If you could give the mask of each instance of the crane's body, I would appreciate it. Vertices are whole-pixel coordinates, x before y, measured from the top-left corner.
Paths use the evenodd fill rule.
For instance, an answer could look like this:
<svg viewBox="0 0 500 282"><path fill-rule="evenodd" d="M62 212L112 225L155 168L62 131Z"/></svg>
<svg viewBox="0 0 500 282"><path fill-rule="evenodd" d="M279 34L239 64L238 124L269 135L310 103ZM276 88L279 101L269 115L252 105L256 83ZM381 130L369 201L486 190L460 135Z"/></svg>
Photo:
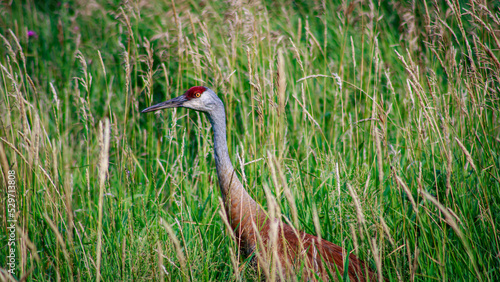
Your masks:
<svg viewBox="0 0 500 282"><path fill-rule="evenodd" d="M259 246L258 239L265 246L271 245L271 220L264 211L247 192L238 178L229 156L226 138L226 116L223 102L211 89L201 86L191 88L184 94L171 100L149 107L141 112L149 112L166 108L183 107L205 112L212 126L214 137L214 154L219 184L229 222L237 238L240 249L245 256L251 255ZM300 269L305 269L303 278L315 280L317 278L328 280L328 268L331 275L336 276L335 266L340 273L344 273L343 249L335 244L304 232L298 231L276 218L273 226L277 229L276 245L279 268L284 276L292 275ZM375 279L375 274L365 266L363 262L350 253L349 257L348 274L351 281L365 281L367 276L369 280ZM265 252L265 249L256 251Z"/></svg>

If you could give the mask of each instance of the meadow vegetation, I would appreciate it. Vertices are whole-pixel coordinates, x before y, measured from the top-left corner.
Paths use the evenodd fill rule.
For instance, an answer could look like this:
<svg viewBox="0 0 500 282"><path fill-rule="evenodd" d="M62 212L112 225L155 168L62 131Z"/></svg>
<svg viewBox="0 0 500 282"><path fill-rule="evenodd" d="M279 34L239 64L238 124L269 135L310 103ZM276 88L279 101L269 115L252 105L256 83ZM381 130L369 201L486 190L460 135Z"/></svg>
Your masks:
<svg viewBox="0 0 500 282"><path fill-rule="evenodd" d="M213 156L210 124L202 113L180 109L145 115L139 111L153 104L180 95L194 84L212 88L226 104L229 152L243 184L255 200L301 230L318 235L358 255L390 281L500 281L500 101L500 3L495 1L198 1L0 1L0 159L2 188L11 169L17 174L17 266L14 278L6 272L7 240L6 188L0 198L0 280L19 279L42 281L142 281L150 278L161 281L254 280L257 275L274 281L274 272L254 273L239 252L223 220Z"/></svg>

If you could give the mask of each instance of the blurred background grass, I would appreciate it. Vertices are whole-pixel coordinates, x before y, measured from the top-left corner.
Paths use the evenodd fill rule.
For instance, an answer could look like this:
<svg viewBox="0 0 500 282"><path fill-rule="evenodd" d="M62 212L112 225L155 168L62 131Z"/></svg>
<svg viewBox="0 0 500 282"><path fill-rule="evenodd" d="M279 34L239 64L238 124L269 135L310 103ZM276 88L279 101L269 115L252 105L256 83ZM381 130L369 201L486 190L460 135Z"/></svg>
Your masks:
<svg viewBox="0 0 500 282"><path fill-rule="evenodd" d="M320 236L354 252L391 281L500 280L500 206L499 143L500 29L499 4L494 1L446 1L219 1L12 1L1 2L0 161L4 186L9 168L17 172L17 279L38 280L179 280L256 280L229 235L220 216L219 193L213 158L210 125L203 114L182 109L141 116L140 109L181 94L192 85L207 85L225 102L228 119L228 146L234 164L248 192L266 208L267 200L263 185L270 188L284 216L300 229ZM2 223L1 242L7 242L6 192L3 188L0 208ZM0 276L6 280L7 243L0 246ZM284 73L277 73L277 54L283 53ZM278 77L287 83L284 95L278 95ZM107 137L105 127L109 118L109 157L104 154ZM297 221L293 216L292 200L297 207ZM294 200L284 195L289 188Z"/></svg>

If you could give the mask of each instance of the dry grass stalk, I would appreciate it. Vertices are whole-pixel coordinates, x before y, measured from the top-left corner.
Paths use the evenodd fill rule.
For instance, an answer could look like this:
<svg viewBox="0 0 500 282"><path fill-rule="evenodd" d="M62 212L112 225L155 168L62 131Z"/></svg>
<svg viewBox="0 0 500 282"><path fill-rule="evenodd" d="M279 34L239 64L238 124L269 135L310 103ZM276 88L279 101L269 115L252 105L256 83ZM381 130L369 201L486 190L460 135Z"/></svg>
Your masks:
<svg viewBox="0 0 500 282"><path fill-rule="evenodd" d="M356 233L356 229L353 224L350 223L349 225L350 231L353 241L354 248L354 252L357 257L359 257L359 248L358 237ZM344 264L345 262L345 258L347 258L347 255L346 250L344 247L342 250L342 254L344 259Z"/></svg>
<svg viewBox="0 0 500 282"><path fill-rule="evenodd" d="M36 112L35 114L35 118L34 122L33 129L31 132L30 152L29 156L30 166L32 167L36 167L38 163L39 154L40 132L40 121L39 116Z"/></svg>
<svg viewBox="0 0 500 282"><path fill-rule="evenodd" d="M377 114L376 97L374 94L374 98L372 106L372 123L373 133L376 151L377 157L378 169L379 183L381 187L382 185L384 180L383 159L382 149L380 137L381 137L381 133L379 129L378 128L376 120L377 121L378 121Z"/></svg>
<svg viewBox="0 0 500 282"><path fill-rule="evenodd" d="M175 234L175 233L170 225L162 218L160 218L160 222L164 227L167 232L168 235L174 246L176 252L177 258L179 261L180 265L180 269L185 280L190 281L190 277L186 274L186 260L181 247L180 242Z"/></svg>
<svg viewBox="0 0 500 282"><path fill-rule="evenodd" d="M18 39L14 32L10 29L9 28L9 32L14 40L15 43L19 53L21 60L23 64L24 70L26 73L26 59L22 49L21 44L20 44Z"/></svg>
<svg viewBox="0 0 500 282"><path fill-rule="evenodd" d="M236 151L237 158L240 165L240 168L242 176L244 186L246 186L247 182L247 180L244 167L245 167L244 159L244 155L245 149L241 143L240 141L240 146L237 146ZM241 149L242 154L240 154L238 148L242 148Z"/></svg>
<svg viewBox="0 0 500 282"><path fill-rule="evenodd" d="M143 81L145 85L146 91L146 96L148 100L148 104L152 104L153 75L154 72L153 67L153 62L154 64L153 55L153 50L149 41L146 39L144 43L145 51L146 49L147 56L144 61L146 62L147 67L147 71L145 79L143 76Z"/></svg>
<svg viewBox="0 0 500 282"><path fill-rule="evenodd" d="M292 227L292 229L295 235L298 239L298 255L296 259L300 261L305 261L307 258L307 252L304 247L304 243L301 236L300 236L299 232L293 225L287 217L283 217L286 223L287 224ZM285 249L284 252L286 257L285 261L287 269L291 269L293 268L292 264L293 262L292 258L288 257L289 254L286 249L288 247L285 239L283 235L283 242L282 242ZM291 273L292 275L293 280L296 281L296 277L293 275L297 273Z"/></svg>
<svg viewBox="0 0 500 282"><path fill-rule="evenodd" d="M19 225L16 229L19 236L19 240L21 241L23 245L30 249L32 258L34 258L37 263L41 262L37 249L35 245L28 237L28 236ZM28 278L31 274L35 268L37 266L33 263L31 267L23 276L19 281L27 281ZM0 280L3 281L5 280Z"/></svg>
<svg viewBox="0 0 500 282"><path fill-rule="evenodd" d="M462 38L464 39L467 49L469 58L469 65L472 69L472 72L475 73L475 64L473 60L474 56L473 55L472 49L468 40L467 33L464 28L462 20L462 15L460 5L457 1L451 0L446 0L448 6L452 9L453 13L454 14L458 24L458 26L462 34ZM454 2L449 2L452 1Z"/></svg>
<svg viewBox="0 0 500 282"><path fill-rule="evenodd" d="M161 242L158 239L156 246L157 244L158 262L158 274L159 272L160 280L158 281L163 282L165 279L165 269L163 263L163 250Z"/></svg>
<svg viewBox="0 0 500 282"><path fill-rule="evenodd" d="M382 228L392 246L396 245L395 244L394 239L393 239L390 231L389 228L386 223L384 218L380 214L379 219L382 226Z"/></svg>
<svg viewBox="0 0 500 282"><path fill-rule="evenodd" d="M124 89L125 97L125 107L124 124L127 124L128 109L129 107L130 99L130 92L131 76L132 68L131 70L130 58L129 54L125 49L122 54L124 62L125 72L125 91ZM123 135L126 136L126 132L128 132L124 129L127 127L124 127L123 131Z"/></svg>
<svg viewBox="0 0 500 282"><path fill-rule="evenodd" d="M278 177L276 171L276 167L278 166L277 161L275 163L275 158L268 149L267 153L268 157L268 163L271 174L271 178L275 187L275 192L277 197L280 197L281 193L280 184L283 184L278 181Z"/></svg>
<svg viewBox="0 0 500 282"><path fill-rule="evenodd" d="M236 237L232 228L228 220L228 216L226 212L225 206L223 201L222 198L219 197L219 205L220 203L219 213L222 219L231 238L235 243L237 242Z"/></svg>
<svg viewBox="0 0 500 282"><path fill-rule="evenodd" d="M378 248L376 241L376 238L371 238L371 247L377 270L377 274L378 280L380 282L384 281L384 278L382 274L382 263L381 252Z"/></svg>
<svg viewBox="0 0 500 282"><path fill-rule="evenodd" d="M353 69L356 69L356 65L355 50L354 44L352 36L350 36L351 45L352 49L352 55L353 65Z"/></svg>
<svg viewBox="0 0 500 282"><path fill-rule="evenodd" d="M241 281L240 269L238 259L233 250L233 248L229 248L230 257L233 270L235 274L236 281Z"/></svg>
<svg viewBox="0 0 500 282"><path fill-rule="evenodd" d="M407 186L401 178L399 177L394 168L394 175L396 179L397 183L399 187L402 187L408 198L416 214L418 215L418 207L415 201L411 192Z"/></svg>
<svg viewBox="0 0 500 282"><path fill-rule="evenodd" d="M88 167L85 170L85 176L87 192L87 196L88 206L90 210L91 197L90 192L91 189L90 188L91 185L90 182L90 173Z"/></svg>
<svg viewBox="0 0 500 282"><path fill-rule="evenodd" d="M463 8L464 12L465 11L464 15L469 15L477 22L485 28L492 37L498 49L499 47L500 49L500 42L496 35L496 30L491 25L486 23L477 15L475 13ZM491 11L485 6L480 4L479 6L486 12L490 14L490 19L496 20L497 18L491 14ZM496 24L498 25L500 24L497 20Z"/></svg>
<svg viewBox="0 0 500 282"><path fill-rule="evenodd" d="M16 152L16 154L20 156L24 162L24 163L29 164L27 160L25 159L23 154L11 143L9 142L5 139L1 137L0 136L0 140L4 142L6 144Z"/></svg>
<svg viewBox="0 0 500 282"><path fill-rule="evenodd" d="M126 236L123 236L123 238L121 244L121 272L124 273L125 273L126 257ZM130 213L130 211L128 212ZM128 215L130 216L130 214Z"/></svg>
<svg viewBox="0 0 500 282"><path fill-rule="evenodd" d="M76 57L79 61L82 67L82 71L84 76L84 78L76 77L76 78L85 89L88 95L90 93L90 89L92 82L92 77L90 73L88 71L86 60L82 53L78 50L76 53Z"/></svg>
<svg viewBox="0 0 500 282"><path fill-rule="evenodd" d="M0 166L2 170L3 174L5 187L9 186L8 185L8 176L9 166L3 145L3 142L0 142ZM4 218L5 220L5 217Z"/></svg>
<svg viewBox="0 0 500 282"><path fill-rule="evenodd" d="M480 41L481 40L477 39L477 42L482 48L491 60L496 68L497 72L500 70L500 63L491 49ZM474 36L475 39L478 37Z"/></svg>
<svg viewBox="0 0 500 282"><path fill-rule="evenodd" d="M335 175L337 187L338 197L339 201L341 198L341 186L340 181L339 164L337 163L335 163ZM341 209L339 212L341 213Z"/></svg>
<svg viewBox="0 0 500 282"><path fill-rule="evenodd" d="M458 225L456 221L454 216L448 211L448 209L438 202L438 200L431 195L425 191L422 190L421 193L425 199L429 200L432 204L433 204L442 212L445 217L445 220L448 225L454 230L461 239L463 239L463 234Z"/></svg>
<svg viewBox="0 0 500 282"><path fill-rule="evenodd" d="M73 274L72 267L70 263L70 256L67 250L65 241L64 240L62 235L61 235L57 226L50 218L47 214L44 214L44 217L50 227L56 236L56 239L59 245L62 249L63 254L65 259L68 264L68 269L70 273L69 278L70 276L71 281L73 281Z"/></svg>
<svg viewBox="0 0 500 282"><path fill-rule="evenodd" d="M23 96L21 91L19 90L19 86L16 80L15 76L17 76L13 71L9 63L9 69L0 63L0 67L4 72L6 76L10 81L16 97L19 108L24 136L30 136L31 133L30 124L28 121L28 117L25 106L26 104L30 105ZM11 48L7 41L5 41L8 48ZM15 53L12 59L15 60ZM9 118L10 116L10 110L9 112Z"/></svg>
<svg viewBox="0 0 500 282"><path fill-rule="evenodd" d="M177 13L175 5L175 1L173 0L171 0L172 7L175 23L177 29L180 30L181 30L180 23Z"/></svg>
<svg viewBox="0 0 500 282"><path fill-rule="evenodd" d="M319 42L314 35L310 30L309 25L307 19L306 21L306 25L305 29L306 31L306 35L311 37L312 41L318 48L324 57L325 54ZM312 50L311 51L312 53Z"/></svg>
<svg viewBox="0 0 500 282"><path fill-rule="evenodd" d="M219 197L219 203L220 207L218 212L223 221L227 231L231 238L234 243L237 244L238 242L234 233L234 231L231 226L228 220L228 216L225 209L225 206L221 197ZM232 247L229 248L230 256L233 267L237 281L241 280L240 279L240 269L238 265L239 259L239 254L240 246L238 246L236 255Z"/></svg>
<svg viewBox="0 0 500 282"><path fill-rule="evenodd" d="M166 90L165 92L167 96L169 92L170 94L171 89L169 77L168 74L170 73L167 70L167 68L164 62L162 62L161 64L163 71L165 80ZM166 101L168 98L169 97L165 97Z"/></svg>
<svg viewBox="0 0 500 282"><path fill-rule="evenodd" d="M451 185L452 165L453 157L452 153L451 148L450 136L447 122L446 122L445 118L442 119L443 125L443 133L445 140L445 151L447 164L446 169L446 195L448 196L452 189ZM448 117L448 112L446 109L446 117Z"/></svg>
<svg viewBox="0 0 500 282"><path fill-rule="evenodd" d="M256 242L255 255L257 258L258 265L258 269L259 271L263 271L267 281L271 280L271 275L269 270L268 256L267 251L262 238L260 234L259 230L254 221L252 221L252 227L256 235Z"/></svg>
<svg viewBox="0 0 500 282"><path fill-rule="evenodd" d="M411 269L410 279L411 281L415 281L415 278L416 270L418 267L418 258L420 251L420 249L416 246L415 245L414 257L413 261L413 265Z"/></svg>
<svg viewBox="0 0 500 282"><path fill-rule="evenodd" d="M12 46L8 40L1 34L0 35L0 39L1 37L4 42L4 47L6 48L7 52L7 53L11 58L9 59L14 60L16 59L16 55L13 49L12 50ZM10 32L10 29L9 30Z"/></svg>
<svg viewBox="0 0 500 282"><path fill-rule="evenodd" d="M286 80L285 65L283 54L283 52L281 49L278 51L278 55L277 78L277 83L278 105L278 112L279 116L280 116L284 115L286 99L285 95L286 93L286 88L287 84Z"/></svg>
<svg viewBox="0 0 500 282"><path fill-rule="evenodd" d="M466 237L465 238L453 215L449 212L447 208L442 205L438 200L426 192L422 190L421 193L425 199L426 199L439 209L439 211L443 214L445 218L445 222L452 228L461 240L464 245L470 260L472 264L478 278L482 281L481 276L477 267L475 259Z"/></svg>
<svg viewBox="0 0 500 282"><path fill-rule="evenodd" d="M43 174L47 179L53 187L58 194L59 197L62 197L59 191L57 186L55 184L47 171L39 164L38 167L42 172Z"/></svg>
<svg viewBox="0 0 500 282"><path fill-rule="evenodd" d="M105 64L104 64L100 50L98 50L98 54L101 65L103 72L104 77L106 77L106 71Z"/></svg>
<svg viewBox="0 0 500 282"><path fill-rule="evenodd" d="M52 83L49 83L53 95L54 105L54 113L57 131L60 138L60 126L59 122L60 114L60 101L58 98L57 92L56 92L55 88Z"/></svg>
<svg viewBox="0 0 500 282"><path fill-rule="evenodd" d="M276 158L274 158L274 162L277 172L277 173L280 178L280 183L281 183L283 187L283 191L288 202L290 206L290 208L292 215L293 225L294 229L298 227L299 225L297 209L294 195L293 194L289 188L287 182L285 175L284 175L282 170L280 167Z"/></svg>
<svg viewBox="0 0 500 282"><path fill-rule="evenodd" d="M257 95L252 95L251 99L252 101L252 108L255 108L254 102L258 102L257 103L256 111L258 115L259 124L258 122L259 128L261 128L263 123L264 118L263 111L263 100L261 88L258 80L258 76L255 76L253 66L254 55L248 46L246 50L248 65L249 84L253 87L251 88L252 94L256 91Z"/></svg>
<svg viewBox="0 0 500 282"><path fill-rule="evenodd" d="M347 186L352 198L355 206L358 223L359 235L363 237L363 230L366 230L365 219L364 214L363 214L360 202L356 192L353 188L348 182ZM357 242L356 233L355 235L354 229L351 230L355 243L355 248L357 244ZM343 253L344 261L347 257L347 254ZM356 250L356 255L359 256L358 249L357 247Z"/></svg>
<svg viewBox="0 0 500 282"><path fill-rule="evenodd" d="M299 63L301 69L304 74L305 74L305 72L302 60L301 59L300 53L298 49L295 45L292 39L290 37L290 41L293 47L294 52L297 59Z"/></svg>
<svg viewBox="0 0 500 282"><path fill-rule="evenodd" d="M300 82L311 78L315 78L322 77L326 78L330 78L334 77L330 75L318 74L314 74L316 75L311 75L303 77L297 80L296 82Z"/></svg>
<svg viewBox="0 0 500 282"><path fill-rule="evenodd" d="M420 194L420 191L423 191L423 184L422 180L423 182L422 171L422 162L420 162L419 165L419 174L417 179L418 191Z"/></svg>
<svg viewBox="0 0 500 282"><path fill-rule="evenodd" d="M65 175L64 187L65 189L65 204L67 220L68 238L68 244L71 249L73 249L73 235L74 227L73 208L72 203L73 197L72 192L73 190L72 183L70 176L67 172ZM55 174L54 178L58 180L57 174Z"/></svg>
<svg viewBox="0 0 500 282"><path fill-rule="evenodd" d="M84 247L83 249L82 237L79 232L77 227L75 227L76 234L79 240L80 246L82 250L83 254L85 269L87 270L87 274L91 277L91 264L95 267L95 262L90 257L91 262L92 263L89 263L89 259L86 252L85 251ZM80 227L84 234L85 236L85 232L81 222L78 222Z"/></svg>
<svg viewBox="0 0 500 282"><path fill-rule="evenodd" d="M313 222L318 239L318 243L322 244L321 243L322 238L321 235L321 226L319 220L319 218L316 205L313 204L312 206L313 216Z"/></svg>
<svg viewBox="0 0 500 282"><path fill-rule="evenodd" d="M267 257L269 262L271 263L270 268L270 281L276 281L277 276L276 274L282 272L279 265L279 259L277 250L278 248L278 237L280 213L278 205L268 186L265 183L263 186L266 196L268 205L269 225L269 242L267 251L268 255Z"/></svg>
<svg viewBox="0 0 500 282"><path fill-rule="evenodd" d="M315 124L316 126L321 133L322 131L322 130L320 126L313 117L307 110L304 104L300 102L298 98L294 95L291 96L297 101L297 102L302 109L303 111L309 119L309 120L313 122L314 126Z"/></svg>
<svg viewBox="0 0 500 282"><path fill-rule="evenodd" d="M13 277L10 273L2 268L0 268L0 281L8 281L17 282L17 279Z"/></svg>
<svg viewBox="0 0 500 282"><path fill-rule="evenodd" d="M125 20L125 24L127 28L129 38L128 40L129 46L128 45L129 49L134 41L135 42L134 34L130 20L127 14L124 10L123 7L120 7L120 14L123 18Z"/></svg>
<svg viewBox="0 0 500 282"><path fill-rule="evenodd" d="M456 136L455 139L457 142L460 148L463 152L466 157L466 158L468 162L476 173L477 173L477 169L473 161L473 159L472 157L468 151L462 143Z"/></svg>
<svg viewBox="0 0 500 282"><path fill-rule="evenodd" d="M101 262L102 233L103 205L104 190L105 186L106 178L108 172L109 160L110 127L109 120L110 119L106 118L104 120L99 122L99 143L100 147L99 164L99 173L98 177L99 181L99 191L98 214L98 225L97 236L96 259L96 278L97 282L99 282L101 278L100 270Z"/></svg>
<svg viewBox="0 0 500 282"><path fill-rule="evenodd" d="M364 226L365 224L365 219L364 215L362 211L361 205L359 201L359 199L356 192L351 185L352 184L347 183L347 187L350 193L354 203L357 215L357 218L360 225Z"/></svg>

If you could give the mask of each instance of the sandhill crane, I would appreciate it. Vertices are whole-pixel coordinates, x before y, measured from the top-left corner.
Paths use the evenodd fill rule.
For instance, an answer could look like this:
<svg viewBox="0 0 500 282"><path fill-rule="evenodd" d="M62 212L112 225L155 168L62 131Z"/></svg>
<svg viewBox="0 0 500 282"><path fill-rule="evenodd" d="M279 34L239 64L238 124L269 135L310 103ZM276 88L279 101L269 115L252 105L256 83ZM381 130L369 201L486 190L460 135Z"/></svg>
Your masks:
<svg viewBox="0 0 500 282"><path fill-rule="evenodd" d="M214 138L214 153L219 185L229 222L235 234L241 251L244 255L249 256L260 246L257 241L260 240L266 247L271 241L271 221L264 211L247 192L238 178L230 159L226 139L226 116L223 102L211 89L201 86L195 86L186 91L183 95L144 109L142 113L150 112L168 108L184 107L206 113L212 126ZM284 223L279 219L275 219L275 225L278 229L277 248L278 261L281 277L292 275L301 269L307 269L303 272L304 280L328 280L329 276L337 277L335 266L342 275L344 273L343 256L343 249L339 246L315 236L299 231ZM376 276L365 264L351 253L348 257L348 274L351 281L375 280Z"/></svg>

